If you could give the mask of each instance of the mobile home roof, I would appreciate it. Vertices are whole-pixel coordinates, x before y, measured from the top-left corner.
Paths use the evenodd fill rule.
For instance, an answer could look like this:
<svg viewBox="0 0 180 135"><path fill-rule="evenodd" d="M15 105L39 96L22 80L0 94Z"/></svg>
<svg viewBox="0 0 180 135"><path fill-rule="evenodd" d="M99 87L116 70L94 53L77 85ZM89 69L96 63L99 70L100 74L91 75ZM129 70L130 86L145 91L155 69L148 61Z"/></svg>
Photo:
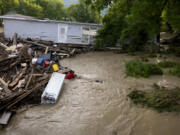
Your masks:
<svg viewBox="0 0 180 135"><path fill-rule="evenodd" d="M14 14L12 15L6 15L0 16L1 19L8 19L17 20L28 21L32 21L46 23L59 23L68 24L83 25L93 26L97 26L101 27L103 25L101 24L87 23L74 22L68 21L60 21L54 20L44 19L40 19L28 16L26 16L18 14Z"/></svg>

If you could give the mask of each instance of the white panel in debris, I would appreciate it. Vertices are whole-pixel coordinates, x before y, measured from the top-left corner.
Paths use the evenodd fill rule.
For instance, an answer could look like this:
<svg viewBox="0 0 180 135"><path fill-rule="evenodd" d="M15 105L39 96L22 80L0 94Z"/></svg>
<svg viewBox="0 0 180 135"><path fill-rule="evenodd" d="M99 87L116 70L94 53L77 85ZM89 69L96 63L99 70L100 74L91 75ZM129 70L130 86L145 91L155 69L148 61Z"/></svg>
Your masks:
<svg viewBox="0 0 180 135"><path fill-rule="evenodd" d="M41 99L41 103L44 104L52 104L56 103L57 100L62 88L65 77L65 75L60 73L54 72L51 77L42 95Z"/></svg>

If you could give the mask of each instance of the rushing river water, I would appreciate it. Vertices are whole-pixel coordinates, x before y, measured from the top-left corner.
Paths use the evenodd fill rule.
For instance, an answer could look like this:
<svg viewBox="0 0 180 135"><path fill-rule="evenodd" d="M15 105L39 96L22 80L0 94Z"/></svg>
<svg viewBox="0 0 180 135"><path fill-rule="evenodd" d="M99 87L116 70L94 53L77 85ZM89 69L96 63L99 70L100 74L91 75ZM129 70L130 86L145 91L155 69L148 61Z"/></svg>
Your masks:
<svg viewBox="0 0 180 135"><path fill-rule="evenodd" d="M92 53L82 54L72 58L65 59L60 63L64 66L72 68L78 76L75 80L66 80L59 101L54 105L42 105L31 108L14 116L7 128L0 132L0 135L180 135L180 115L175 113L158 113L154 110L142 108L138 106L133 105L126 96L133 88L145 90L152 89L152 84L161 81L166 81L172 86L180 86L180 78L165 75L161 76L154 76L147 79L141 78L138 79L125 76L125 69L124 62L132 59L132 56L128 56L124 54L114 54L110 52L90 52Z"/></svg>

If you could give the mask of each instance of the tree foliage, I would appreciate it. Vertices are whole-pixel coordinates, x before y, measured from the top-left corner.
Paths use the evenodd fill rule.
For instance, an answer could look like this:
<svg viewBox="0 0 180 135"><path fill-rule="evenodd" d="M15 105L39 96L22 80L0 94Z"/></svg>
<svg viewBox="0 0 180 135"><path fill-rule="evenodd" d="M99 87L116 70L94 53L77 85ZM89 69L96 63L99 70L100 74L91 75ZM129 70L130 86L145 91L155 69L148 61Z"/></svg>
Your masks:
<svg viewBox="0 0 180 135"><path fill-rule="evenodd" d="M43 18L47 18L51 19L62 20L62 19L65 15L64 6L64 2L63 4L62 0L35 0L36 4L40 6L41 7L42 7Z"/></svg>
<svg viewBox="0 0 180 135"><path fill-rule="evenodd" d="M132 48L136 50L142 49L142 45L143 46L149 41L153 39L160 33L162 24L162 21L164 21L164 24L169 24L172 28L174 33L179 33L180 31L180 11L179 7L180 5L180 1L176 0L95 0L97 1L90 0L86 0L87 2L88 3L96 7L98 10L107 7L109 7L108 11L103 20L104 25L103 29L99 32L99 40L101 40L97 42L103 44L108 45L112 45L121 44L125 47L129 47Z"/></svg>
<svg viewBox="0 0 180 135"><path fill-rule="evenodd" d="M69 20L84 22L100 22L101 16L100 12L96 12L99 10L93 9L92 10L92 6L86 4L85 1L86 0L79 0L79 3L77 4L72 4L70 7L66 8L65 9L64 4L62 0L0 0L0 15L3 15L9 12L11 12L25 15L30 16L32 16L40 18L46 18L58 20L66 20L68 19L66 18L71 18L67 20Z"/></svg>
<svg viewBox="0 0 180 135"><path fill-rule="evenodd" d="M102 18L101 13L100 15L100 11L99 11L91 6L92 5L88 5L84 0L79 0L79 3L77 4L72 4L68 7L67 12L67 17L71 19L70 20L81 22L97 23L100 23Z"/></svg>

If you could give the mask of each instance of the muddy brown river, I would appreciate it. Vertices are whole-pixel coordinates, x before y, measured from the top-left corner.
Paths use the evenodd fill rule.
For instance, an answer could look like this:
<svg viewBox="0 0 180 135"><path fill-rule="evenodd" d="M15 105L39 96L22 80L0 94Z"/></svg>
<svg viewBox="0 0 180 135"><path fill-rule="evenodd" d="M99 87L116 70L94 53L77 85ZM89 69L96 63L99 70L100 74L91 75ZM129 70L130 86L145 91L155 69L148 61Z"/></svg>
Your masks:
<svg viewBox="0 0 180 135"><path fill-rule="evenodd" d="M128 56L125 54L114 54L111 52L92 52L79 55L73 58L64 59L61 63L64 66L72 68L78 76L78 78L74 80L66 80L59 101L54 105L42 105L33 107L23 112L20 112L13 117L7 128L0 132L0 135L180 135L180 114L176 113L159 113L151 109L146 109L132 104L126 97L129 92L135 88L138 89L147 90L152 89L152 84L159 82L166 82L171 86L180 86L180 78L165 75L161 76L154 76L147 79L141 78L137 79L137 78L126 77L124 62L133 58L132 56Z"/></svg>

